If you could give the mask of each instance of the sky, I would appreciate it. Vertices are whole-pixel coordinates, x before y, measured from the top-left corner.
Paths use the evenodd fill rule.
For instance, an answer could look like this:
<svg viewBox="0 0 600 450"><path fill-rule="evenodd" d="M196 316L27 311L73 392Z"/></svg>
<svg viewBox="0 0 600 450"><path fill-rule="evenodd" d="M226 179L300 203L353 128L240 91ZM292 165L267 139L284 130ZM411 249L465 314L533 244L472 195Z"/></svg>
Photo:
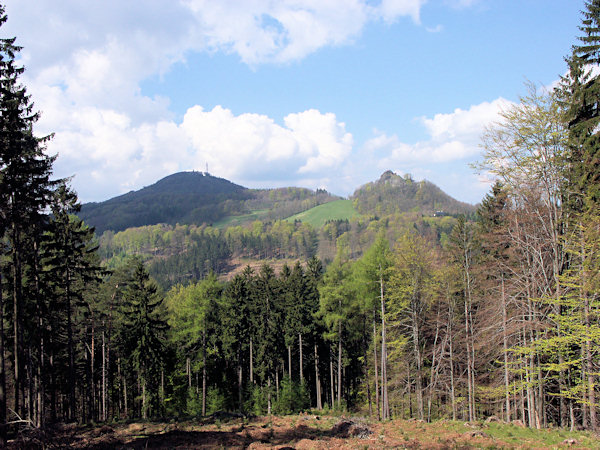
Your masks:
<svg viewBox="0 0 600 450"><path fill-rule="evenodd" d="M498 113L525 94L527 81L550 87L566 70L565 58L576 41L584 2L579 0L168 0L3 0L9 20L0 29L0 37L16 37L25 71L22 80L42 116L34 128L38 136L54 133L46 152L58 155L54 168L55 177L73 177L71 182L82 202L101 201L151 184L174 172L200 170L250 188L301 187L322 188L346 198L362 185L375 180L386 170L433 182L458 200L477 204L490 189L489 177L475 172L469 165L481 158L481 134L500 120Z"/></svg>

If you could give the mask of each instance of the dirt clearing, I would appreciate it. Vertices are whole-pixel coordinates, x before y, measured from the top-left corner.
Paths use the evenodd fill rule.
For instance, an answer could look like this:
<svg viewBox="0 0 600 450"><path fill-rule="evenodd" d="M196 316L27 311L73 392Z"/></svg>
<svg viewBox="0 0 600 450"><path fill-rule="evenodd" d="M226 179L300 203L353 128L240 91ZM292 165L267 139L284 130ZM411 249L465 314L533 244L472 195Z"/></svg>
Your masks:
<svg viewBox="0 0 600 450"><path fill-rule="evenodd" d="M55 427L44 432L30 430L22 433L9 442L8 449L64 448L85 449L208 449L214 448L285 449L428 448L432 449L519 448L600 448L600 439L589 433L572 433L561 430L531 430L511 424L491 423L470 423L441 421L429 424L413 420L394 420L382 423L363 418L311 415L246 418L234 417L213 417L196 421L172 422L121 423L94 427L67 425Z"/></svg>

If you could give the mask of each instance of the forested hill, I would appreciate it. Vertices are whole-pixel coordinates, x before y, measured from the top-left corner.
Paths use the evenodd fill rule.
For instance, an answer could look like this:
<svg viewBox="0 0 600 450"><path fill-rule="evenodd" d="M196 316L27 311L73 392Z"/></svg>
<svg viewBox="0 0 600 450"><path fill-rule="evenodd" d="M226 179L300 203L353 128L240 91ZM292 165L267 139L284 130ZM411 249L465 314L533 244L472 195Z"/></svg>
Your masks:
<svg viewBox="0 0 600 450"><path fill-rule="evenodd" d="M224 213L223 207L219 207L220 203L228 199L240 201L249 198L248 189L223 179L199 172L182 172L165 177L154 184L102 202L84 204L79 215L85 222L95 227L99 234L108 229L116 231L122 230L132 227L161 223L188 223L195 220L204 221L218 220Z"/></svg>
<svg viewBox="0 0 600 450"><path fill-rule="evenodd" d="M428 181L413 181L411 175L400 176L390 171L385 171L377 181L368 183L357 189L351 198L356 209L362 214L381 216L402 212L415 211L428 215L438 212L449 214L469 214L475 212L475 207L467 203L460 202L447 194L434 184Z"/></svg>
<svg viewBox="0 0 600 450"><path fill-rule="evenodd" d="M203 172L181 172L163 178L154 184L102 202L84 204L79 215L86 223L96 228L96 232L101 235L105 230L120 231L133 227L158 224L213 224L221 221L226 223L237 220L245 220L264 219L273 220L285 218L318 205L338 198L322 190L314 191L302 188L260 189L249 189Z"/></svg>

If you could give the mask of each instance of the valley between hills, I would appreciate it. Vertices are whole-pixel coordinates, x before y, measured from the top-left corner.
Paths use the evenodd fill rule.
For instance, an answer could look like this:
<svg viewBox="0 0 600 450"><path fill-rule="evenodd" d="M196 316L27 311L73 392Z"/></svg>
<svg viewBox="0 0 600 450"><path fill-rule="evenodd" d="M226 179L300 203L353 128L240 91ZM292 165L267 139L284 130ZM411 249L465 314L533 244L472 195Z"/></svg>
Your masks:
<svg viewBox="0 0 600 450"><path fill-rule="evenodd" d="M270 189L248 189L204 172L183 172L171 175L150 186L98 203L84 203L79 214L86 224L94 227L99 238L101 257L109 268L118 266L127 256L138 255L148 263L150 272L163 288L201 278L212 272L225 279L229 279L248 265L256 269L265 261L277 268L298 260L306 261L315 255L326 263L335 258L338 242L346 245L351 258L357 258L373 243L377 233L384 229L391 242L407 229L416 228L439 242L447 238L459 215L472 216L475 210L473 205L457 201L429 181L413 181L410 175L400 176L388 170L379 179L358 188L350 198L344 199L324 191L293 187Z"/></svg>

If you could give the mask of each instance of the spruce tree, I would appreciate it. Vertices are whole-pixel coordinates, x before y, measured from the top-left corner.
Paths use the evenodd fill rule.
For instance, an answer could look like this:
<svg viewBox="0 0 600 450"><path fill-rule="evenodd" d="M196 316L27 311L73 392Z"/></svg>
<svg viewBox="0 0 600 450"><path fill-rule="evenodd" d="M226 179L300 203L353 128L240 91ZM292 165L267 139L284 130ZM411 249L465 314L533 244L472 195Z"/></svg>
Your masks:
<svg viewBox="0 0 600 450"><path fill-rule="evenodd" d="M26 342L24 336L24 329L27 323L24 277L25 256L27 252L35 252L36 248L27 248L36 241L26 238L38 232L40 224L47 220L46 209L51 202L56 183L50 180L54 157L45 155L45 144L51 136L39 138L33 134L33 126L39 117L24 86L18 81L25 69L17 64L16 59L21 48L15 44L15 38L1 38L0 43L0 235L5 241L4 252L9 255L9 264L12 304L12 364L14 372L14 401L13 410L21 416L32 413L23 402L25 388L24 379L24 361ZM0 391L0 422L6 422L5 409L6 402L4 393ZM0 26L6 22L7 18L4 12L4 7L0 6ZM34 321L30 326L37 326ZM5 378L2 372L0 378Z"/></svg>
<svg viewBox="0 0 600 450"><path fill-rule="evenodd" d="M150 407L148 392L158 392L157 382L165 351L164 336L168 326L162 315L161 307L163 299L158 295L157 288L141 260L136 258L133 262L133 274L124 293L124 302L122 311L124 318L121 334L121 351L131 364L137 375L140 388L141 406L141 417L147 420Z"/></svg>
<svg viewBox="0 0 600 450"><path fill-rule="evenodd" d="M245 270L243 274L236 275L227 285L219 307L221 330L221 341L223 346L225 359L236 361L238 406L240 413L243 409L244 373L250 378L251 370L250 353L251 341L254 331L252 327L253 321L252 313L253 291L252 287L254 276L251 270Z"/></svg>
<svg viewBox="0 0 600 450"><path fill-rule="evenodd" d="M600 65L600 0L588 0L582 13L582 23L580 27L581 34L578 38L580 44L572 46L572 53L567 59L569 70L567 76L563 78L558 91L563 103L565 115L565 120L569 128L569 140L570 148L568 177L571 191L577 195L574 206L579 209L583 206L584 198L594 203L600 203L600 76L594 69Z"/></svg>
<svg viewBox="0 0 600 450"><path fill-rule="evenodd" d="M65 183L61 183L56 192L52 208L52 217L42 242L42 260L45 266L44 277L48 299L54 299L53 309L49 307L56 321L49 326L55 331L64 330L66 336L68 375L67 380L69 404L69 420L76 420L76 407L75 388L77 384L76 366L77 362L75 346L76 339L75 335L79 324L75 323L76 313L83 305L85 310L91 310L91 306L83 304L85 292L89 290L92 283L99 283L102 270L94 258L97 247L94 236L94 229L87 226L74 213L79 211L80 207L76 194Z"/></svg>

